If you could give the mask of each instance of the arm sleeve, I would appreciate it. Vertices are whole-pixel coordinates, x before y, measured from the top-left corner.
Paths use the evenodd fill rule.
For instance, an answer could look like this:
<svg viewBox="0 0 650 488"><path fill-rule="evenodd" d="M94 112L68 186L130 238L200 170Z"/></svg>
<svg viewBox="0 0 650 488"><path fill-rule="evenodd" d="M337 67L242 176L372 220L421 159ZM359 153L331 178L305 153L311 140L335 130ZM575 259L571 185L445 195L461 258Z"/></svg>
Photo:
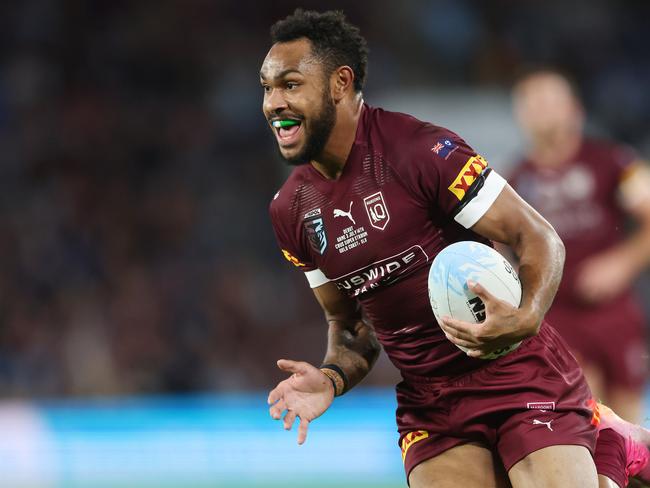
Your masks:
<svg viewBox="0 0 650 488"><path fill-rule="evenodd" d="M296 267L304 272L311 288L315 288L324 284L330 281L321 270L317 268L313 261L309 252L305 249L299 238L295 238L300 235L301 229L293 229L293 233L288 219L287 212L283 213L279 205L274 201L270 206L269 211L276 240L284 258Z"/></svg>
<svg viewBox="0 0 650 488"><path fill-rule="evenodd" d="M472 227L487 211L496 199L507 182L489 166L488 162L457 135L445 129L426 124L412 136L410 143L409 162L402 161L401 166L407 165L409 169L405 173L414 191L424 198L429 205L434 206L444 214L453 219L466 228Z"/></svg>

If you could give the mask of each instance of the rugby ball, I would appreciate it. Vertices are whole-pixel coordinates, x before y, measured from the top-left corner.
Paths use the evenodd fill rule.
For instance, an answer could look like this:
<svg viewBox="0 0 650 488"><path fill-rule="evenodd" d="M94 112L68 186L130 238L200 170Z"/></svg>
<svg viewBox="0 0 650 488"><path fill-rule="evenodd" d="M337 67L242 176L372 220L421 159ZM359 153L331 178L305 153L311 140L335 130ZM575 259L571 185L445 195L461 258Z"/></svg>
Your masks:
<svg viewBox="0 0 650 488"><path fill-rule="evenodd" d="M467 281L471 280L480 284L492 295L516 307L520 305L522 292L521 285L516 272L507 260L492 247L473 241L462 241L450 245L442 250L434 259L428 275L428 285L429 299L434 315L438 321L444 316L478 324L485 320L485 307L482 300L468 289ZM509 353L520 345L519 342L480 357L484 359L494 359ZM457 346L467 354L467 348Z"/></svg>

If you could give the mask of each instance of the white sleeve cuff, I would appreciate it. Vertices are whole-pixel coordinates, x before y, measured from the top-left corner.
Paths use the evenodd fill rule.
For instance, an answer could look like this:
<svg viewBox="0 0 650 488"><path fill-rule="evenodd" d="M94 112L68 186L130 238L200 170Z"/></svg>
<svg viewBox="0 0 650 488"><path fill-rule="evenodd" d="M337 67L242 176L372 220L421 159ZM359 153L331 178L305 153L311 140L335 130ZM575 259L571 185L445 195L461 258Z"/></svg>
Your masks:
<svg viewBox="0 0 650 488"><path fill-rule="evenodd" d="M308 281L311 288L316 288L330 281L324 274L320 269L315 269L310 271L305 272L305 275Z"/></svg>
<svg viewBox="0 0 650 488"><path fill-rule="evenodd" d="M470 228L484 215L494 202L508 182L493 170L487 175L483 186L472 200L456 215L454 219L466 228Z"/></svg>

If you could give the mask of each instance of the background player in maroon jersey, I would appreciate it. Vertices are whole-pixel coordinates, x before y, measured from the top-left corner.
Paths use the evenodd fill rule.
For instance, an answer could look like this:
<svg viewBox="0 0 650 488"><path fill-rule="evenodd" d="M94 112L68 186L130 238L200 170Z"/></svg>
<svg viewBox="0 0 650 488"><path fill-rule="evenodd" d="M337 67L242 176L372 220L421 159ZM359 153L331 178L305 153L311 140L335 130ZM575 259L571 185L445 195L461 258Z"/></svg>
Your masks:
<svg viewBox="0 0 650 488"><path fill-rule="evenodd" d="M598 487L599 479L591 456L596 440L594 413L589 407L590 392L577 364L553 329L542 322L560 280L564 249L556 233L542 217L520 199L498 174L456 134L409 116L373 108L363 103L361 94L366 68L365 39L337 13L298 12L272 27L273 44L262 65L260 79L264 92L263 111L275 134L282 156L296 167L273 200L270 211L276 235L286 258L304 272L330 324L325 364L318 368L305 362L279 360L278 367L292 374L269 393L270 414L290 428L299 416L298 443L305 442L309 422L323 413L336 397L355 385L370 371L379 351L378 339L405 379L397 388L400 441L410 486L417 488L434 486L495 487L509 484L501 471L503 463L513 487L542 486ZM437 325L427 300L426 279L431 258L447 244L461 239L496 240L510 245L520 260L523 299L519 309L491 297L479 284L470 285L486 304L487 318L480 327L448 319ZM525 342L515 351L490 363L477 358L483 354L521 340ZM613 464L612 471L599 471L602 487L613 481L625 485L625 466ZM468 358L452 342L472 349Z"/></svg>
<svg viewBox="0 0 650 488"><path fill-rule="evenodd" d="M560 72L540 68L521 78L513 90L515 115L529 142L528 154L517 166L510 181L514 188L553 225L566 246L566 260L563 279L547 318L561 333L580 361L594 395L630 421L640 421L643 390L647 376L647 354L643 313L631 290L631 284L650 261L650 178L647 166L627 147L583 137L584 111L569 81ZM638 230L625 237L625 219L629 214L639 222Z"/></svg>

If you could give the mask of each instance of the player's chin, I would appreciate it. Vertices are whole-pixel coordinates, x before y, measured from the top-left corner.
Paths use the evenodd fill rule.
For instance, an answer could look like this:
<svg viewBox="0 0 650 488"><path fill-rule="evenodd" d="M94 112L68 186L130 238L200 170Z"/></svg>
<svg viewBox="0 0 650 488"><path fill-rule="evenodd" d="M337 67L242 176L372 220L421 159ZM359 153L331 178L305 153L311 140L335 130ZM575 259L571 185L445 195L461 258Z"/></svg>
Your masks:
<svg viewBox="0 0 650 488"><path fill-rule="evenodd" d="M299 143L295 143L290 145L279 145L279 150L280 154L285 161L289 164L294 165L298 165L306 163L305 157L303 153L303 145Z"/></svg>
<svg viewBox="0 0 650 488"><path fill-rule="evenodd" d="M288 146L279 145L279 151L282 157L288 161L290 161L299 156L299 151L297 147L293 146L287 147Z"/></svg>

